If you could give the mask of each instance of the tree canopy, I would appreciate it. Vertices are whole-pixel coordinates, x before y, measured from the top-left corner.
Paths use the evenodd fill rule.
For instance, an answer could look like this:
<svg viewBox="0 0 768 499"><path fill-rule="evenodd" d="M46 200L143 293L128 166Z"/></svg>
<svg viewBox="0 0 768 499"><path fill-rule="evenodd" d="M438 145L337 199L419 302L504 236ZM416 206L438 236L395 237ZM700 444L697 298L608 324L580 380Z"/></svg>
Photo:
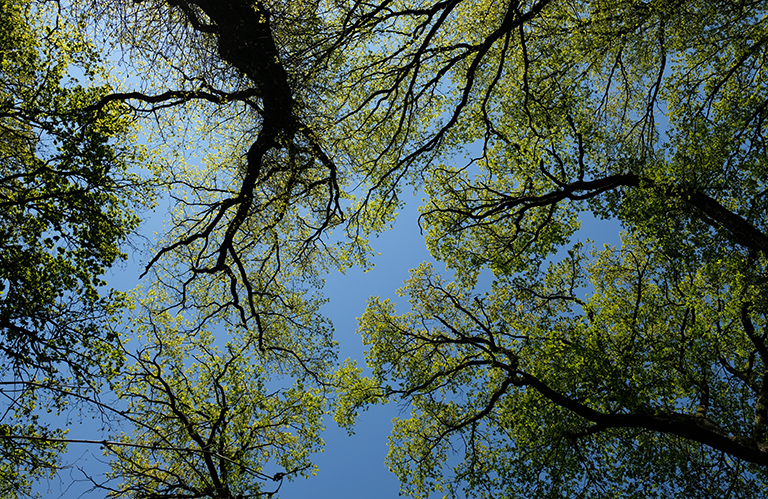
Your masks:
<svg viewBox="0 0 768 499"><path fill-rule="evenodd" d="M7 359L2 386L9 410L0 423L4 495L24 495L43 470L53 471L68 438L37 417L43 407L59 412L69 402L99 415L108 435L98 439L112 463L110 479L92 484L114 497L249 497L279 495L283 479L314 473L311 454L321 449L323 418L331 406L337 422L351 429L358 413L370 405L396 400L411 410L395 420L387 462L409 496L492 497L757 497L768 489L767 163L765 137L768 98L766 5L746 0L670 1L322 1L174 0L37 2L3 2L0 41L0 204L0 353ZM446 271L426 263L413 270L400 293L410 305L372 296L359 321L367 366L350 359L338 366L332 325L321 313L326 273L375 264L373 237L392 226L409 190L426 195L418 222L432 256ZM141 233L140 216L157 198L170 205L169 219L144 261L143 286L128 294L111 291L103 276ZM583 224L617 236L590 242L579 231Z"/></svg>
<svg viewBox="0 0 768 499"><path fill-rule="evenodd" d="M131 208L152 203L149 191L141 186L143 181L129 169L143 158L142 149L128 145L132 132L126 108L115 102L96 113L85 108L111 90L105 84L91 84L102 70L97 49L72 26L59 25L55 8L29 1L0 1L0 265L0 346L4 415L0 428L4 439L0 440L0 495L22 487L51 464L60 445L39 439L62 436L61 429L52 428L38 419L36 408L62 409L61 390L97 389L121 363L121 355L112 347L118 337L108 321L124 304L123 294L105 290L104 273L124 255L121 247L140 221ZM14 471L22 462L29 466L24 474ZM15 433L33 440L7 440Z"/></svg>

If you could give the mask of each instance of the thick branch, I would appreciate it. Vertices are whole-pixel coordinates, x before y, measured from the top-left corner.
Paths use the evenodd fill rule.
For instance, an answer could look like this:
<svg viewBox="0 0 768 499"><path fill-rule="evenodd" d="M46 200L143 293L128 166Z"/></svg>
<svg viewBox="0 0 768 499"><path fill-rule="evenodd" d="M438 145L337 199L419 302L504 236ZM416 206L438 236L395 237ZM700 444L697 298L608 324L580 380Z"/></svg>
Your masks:
<svg viewBox="0 0 768 499"><path fill-rule="evenodd" d="M738 244L750 249L761 252L768 257L768 237L745 219L724 207L714 199L699 191L687 191L687 200L705 216L703 220L710 225L728 233L732 240Z"/></svg>
<svg viewBox="0 0 768 499"><path fill-rule="evenodd" d="M240 101L259 96L255 89L247 89L240 91L228 93L217 91L187 90L170 90L158 95L148 95L138 92L112 93L103 97L96 103L85 108L84 111L92 111L101 109L111 102L117 101L122 102L132 100L154 104L172 101L172 105L178 104L197 99L205 100L217 104L221 104L232 101Z"/></svg>
<svg viewBox="0 0 768 499"><path fill-rule="evenodd" d="M731 436L707 418L677 413L655 414L651 413L619 414L606 414L595 410L558 392L531 374L519 373L516 384L533 388L550 401L596 424L597 428L593 432L611 428L641 428L653 431L677 436L687 440L695 441L743 460L764 466L768 464L768 452L752 439L740 436Z"/></svg>
<svg viewBox="0 0 768 499"><path fill-rule="evenodd" d="M223 1L219 0L198 0L190 2L174 2L180 4L196 4L219 28L219 53L221 57L248 76L257 86L264 104L264 129L274 129L267 134L279 131L288 132L296 129L296 124L293 112L294 101L287 74L280 61L280 56L272 34L269 11L259 2L240 0Z"/></svg>
<svg viewBox="0 0 768 499"><path fill-rule="evenodd" d="M661 186L632 173L609 176L589 181L579 180L566 184L558 182L559 189L540 195L531 195L513 196L497 193L502 199L469 209L451 208L433 210L433 212L451 212L460 214L468 219L479 220L499 215L513 209L520 216L532 208L556 205L566 199L577 201L591 199L611 190L623 187L635 187L643 189L660 189L664 195L678 199L694 208L701 214L700 219L713 228L723 231L735 243L768 256L768 236L758 229L747 220L725 207L716 200L700 190L675 187Z"/></svg>

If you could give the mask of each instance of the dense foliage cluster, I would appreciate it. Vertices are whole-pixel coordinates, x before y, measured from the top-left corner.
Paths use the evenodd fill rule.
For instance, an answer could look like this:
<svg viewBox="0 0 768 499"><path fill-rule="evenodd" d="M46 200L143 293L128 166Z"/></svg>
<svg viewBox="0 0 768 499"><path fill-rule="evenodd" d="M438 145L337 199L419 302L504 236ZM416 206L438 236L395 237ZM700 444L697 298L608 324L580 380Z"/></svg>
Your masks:
<svg viewBox="0 0 768 499"><path fill-rule="evenodd" d="M31 2L0 2L0 258L0 348L6 416L0 424L2 465L0 469L0 494L20 487L49 464L60 444L39 439L62 435L61 429L50 429L38 420L36 406L62 408L62 392L101 385L121 361L121 354L113 349L117 336L108 321L125 302L119 293L103 292L105 271L123 256L121 246L138 224L138 218L129 208L145 201L139 179L129 172L130 165L141 160L141 150L129 145L131 129L125 107L116 103L96 112L84 109L111 90L106 86L78 81L73 72L92 82L100 70L97 49L75 30L54 24L56 14L51 8ZM29 463L29 476L18 475L12 470L21 463ZM17 432L30 440L7 440Z"/></svg>
<svg viewBox="0 0 768 499"><path fill-rule="evenodd" d="M105 429L93 437L112 462L107 478L87 477L98 490L115 497L253 497L278 495L283 479L314 474L311 454L322 449L323 418L330 411L349 429L365 406L395 400L412 410L395 421L387 462L409 496L471 497L755 497L768 492L768 198L768 157L766 153L768 8L750 0L665 1L309 0L78 0L56 2L1 0L0 13L0 348L4 410L0 419L0 496L28 495L36 478L55 471L70 437L43 412L95 413ZM419 221L432 256L449 270L443 274L427 263L415 269L400 292L411 304L407 311L374 296L360 319L367 369L350 360L338 365L332 325L320 312L324 274L375 263L369 239L393 224L404 192L415 187L426 194ZM142 235L140 219L157 199L170 206L168 219L143 264L143 286L129 293L112 290L104 275ZM594 243L578 232L586 224L617 237Z"/></svg>

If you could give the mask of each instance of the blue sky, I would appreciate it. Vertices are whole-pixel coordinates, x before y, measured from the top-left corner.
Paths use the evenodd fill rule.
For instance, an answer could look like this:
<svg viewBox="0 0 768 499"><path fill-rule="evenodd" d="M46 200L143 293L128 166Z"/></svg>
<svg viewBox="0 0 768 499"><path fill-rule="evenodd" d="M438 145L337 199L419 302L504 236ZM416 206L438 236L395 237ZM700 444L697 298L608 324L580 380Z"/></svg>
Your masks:
<svg viewBox="0 0 768 499"><path fill-rule="evenodd" d="M354 435L349 436L345 430L338 428L332 420L328 421L325 435L326 451L315 458L319 468L318 475L310 479L283 483L281 498L288 499L312 497L319 498L343 497L389 498L398 496L399 482L387 469L384 462L387 452L387 437L392 428L391 419L401 413L402 408L395 404L376 406L362 413L357 422ZM409 276L409 269L414 268L424 261L434 261L429 254L417 223L417 208L422 196L418 195L410 199L405 209L401 211L393 228L371 241L372 248L380 254L374 261L375 266L366 273L356 267L343 275L336 273L327 277L325 291L330 300L323 310L334 323L336 339L340 344L339 359L354 358L360 365L364 364L362 340L356 332L357 318L362 315L369 296L377 295L397 301L396 291ZM405 311L407 298L400 298L398 310Z"/></svg>

